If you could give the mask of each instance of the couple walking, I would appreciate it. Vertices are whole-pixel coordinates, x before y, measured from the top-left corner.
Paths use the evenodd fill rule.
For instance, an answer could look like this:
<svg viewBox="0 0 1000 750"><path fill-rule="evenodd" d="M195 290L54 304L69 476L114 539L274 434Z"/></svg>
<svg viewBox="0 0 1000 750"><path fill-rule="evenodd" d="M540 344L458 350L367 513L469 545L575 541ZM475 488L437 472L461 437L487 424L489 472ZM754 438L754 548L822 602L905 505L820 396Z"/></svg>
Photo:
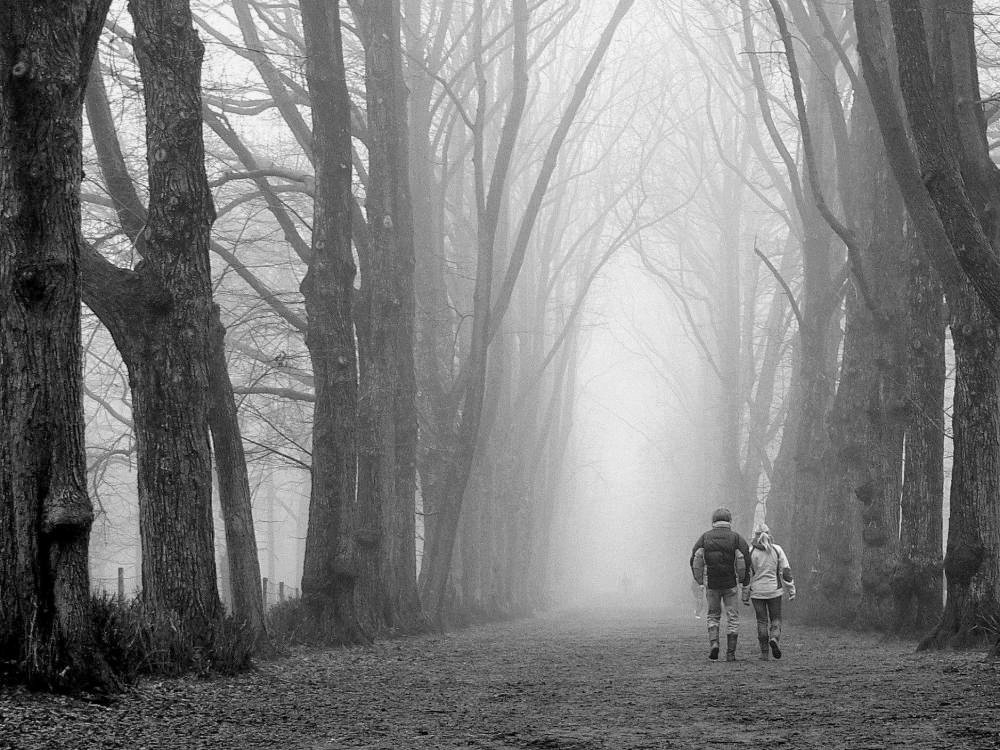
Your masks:
<svg viewBox="0 0 1000 750"><path fill-rule="evenodd" d="M763 523L755 527L750 543L731 529L731 512L724 507L713 512L712 529L701 535L693 548L690 564L696 582L705 586L708 609L707 620L710 645L709 658L715 660L719 658L721 613L724 605L727 619L727 644L726 661L735 661L739 627L738 584L742 585L742 599L745 606L752 602L755 611L761 660L767 660L771 654L777 659L781 658L780 646L782 594L787 591L790 600L795 598L795 589L789 562L782 548L773 542L768 527Z"/></svg>

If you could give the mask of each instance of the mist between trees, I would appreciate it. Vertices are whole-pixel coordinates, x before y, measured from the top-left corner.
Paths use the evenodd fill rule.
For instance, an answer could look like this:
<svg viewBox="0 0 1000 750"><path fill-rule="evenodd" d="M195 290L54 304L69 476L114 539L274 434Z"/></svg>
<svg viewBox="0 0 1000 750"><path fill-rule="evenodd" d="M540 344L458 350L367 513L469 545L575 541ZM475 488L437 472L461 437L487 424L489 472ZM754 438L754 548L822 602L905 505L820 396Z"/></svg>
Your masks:
<svg viewBox="0 0 1000 750"><path fill-rule="evenodd" d="M743 534L765 518L797 567L803 620L925 635L923 647L985 646L1000 626L1000 428L998 187L994 156L996 31L991 3L794 0L587 2L568 0L302 0L298 3L74 0L69 3L7 3L0 17L0 255L0 497L0 660L18 679L57 688L118 685L110 613L90 593L115 589L120 567L143 618L172 623L202 667L225 653L268 655L287 640L345 645L621 594L654 604L686 596L689 545L719 504L730 507ZM302 591L267 614L261 580Z"/></svg>

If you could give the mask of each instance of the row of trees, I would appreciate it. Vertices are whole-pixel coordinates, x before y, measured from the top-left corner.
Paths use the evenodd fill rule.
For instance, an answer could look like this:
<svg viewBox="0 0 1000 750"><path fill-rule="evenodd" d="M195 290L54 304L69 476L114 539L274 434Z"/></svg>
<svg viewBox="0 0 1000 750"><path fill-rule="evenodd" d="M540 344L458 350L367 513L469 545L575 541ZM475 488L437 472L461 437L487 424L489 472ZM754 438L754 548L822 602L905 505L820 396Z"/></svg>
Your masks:
<svg viewBox="0 0 1000 750"><path fill-rule="evenodd" d="M445 0L195 4L182 0L130 3L126 14L80 0L70 13L8 7L0 80L0 331L0 414L8 424L0 468L0 654L39 684L108 680L88 627L88 540L95 498L113 481L135 482L143 599L210 653L225 616L216 579L227 578L232 610L262 652L270 649L252 507L255 486L278 465L310 471L308 509L292 507L302 530L302 634L327 643L353 642L457 619L523 613L545 602L553 587L552 542L559 525L588 299L603 268L632 264L657 282L701 355L708 385L692 394L658 341L636 342L689 410L705 454L695 506L732 505L743 525L763 516L785 536L804 583L806 616L853 626L918 630L935 646L975 642L998 622L997 431L995 173L987 134L991 102L980 94L972 1L840 5L824 0L658 3L628 28L631 55L609 53L633 1L591 7L567 0L455 3ZM946 468L951 475L947 554L941 558ZM213 475L225 551L213 533ZM954 402L945 368L953 355ZM651 75L647 59L668 61Z"/></svg>
<svg viewBox="0 0 1000 750"><path fill-rule="evenodd" d="M721 249L687 289L704 290L698 308L686 311L718 390L714 401L719 502L734 497L744 525L763 515L786 538L808 595L801 608L809 620L923 633L923 646L969 645L996 631L998 612L997 407L994 219L997 178L988 132L993 114L991 99L980 93L978 11L973 2L855 3L850 8L820 0L744 2L736 4L707 3L693 14L665 8L664 17L677 28L699 23L704 36L688 45L704 77L705 113L725 175L715 180L722 209L714 222ZM681 298L684 289L661 261L652 269L672 297ZM747 252L751 247L776 283L761 290L761 267ZM766 207L771 219L761 224L753 208ZM943 517L948 521L946 550L942 559ZM948 473L950 502L943 508Z"/></svg>
<svg viewBox="0 0 1000 750"><path fill-rule="evenodd" d="M586 29L595 21L573 4L408 3L404 35L399 2L303 3L295 9L236 0L230 7L191 9L186 0L128 4L128 24L99 3L79 2L72 14L10 8L2 121L18 137L5 139L5 225L3 412L12 426L4 452L3 570L3 654L37 684L71 684L109 679L88 625L87 546L93 511L88 495L81 394L85 393L132 435L128 445L114 439L93 464L107 468L116 455L136 462L143 604L172 618L209 653L224 613L218 592L211 508L214 463L234 616L250 629L259 649L268 651L243 430L269 428L267 450L287 455L280 441L299 448L312 475L302 577L303 633L327 643L356 642L386 631L415 631L454 613L493 614L527 610L540 596L547 504L569 426L570 376L580 308L596 270L591 262L610 210L566 251L553 239L572 219L557 220L539 240L538 217L570 202L573 177L560 155L630 1L622 0L601 23L595 46L575 66L576 86L551 118L528 123L529 74L556 59L550 46L573 22ZM80 299L100 322L90 346L109 335L119 360L101 363L106 373L127 372L127 378L80 383ZM227 59L253 80L240 95L202 80L202 37L225 44ZM528 251L545 253L527 292L514 290ZM314 411L305 431L287 408L266 408L268 398L306 404ZM91 146L86 150L85 221L80 220L85 111ZM542 146L538 170L524 139L529 125ZM128 106L139 95L144 105L144 138ZM277 231L292 262L272 262ZM249 215L256 219L254 238L238 234ZM471 483L479 488L476 505L462 510ZM71 60L62 58L69 37L79 39ZM528 198L519 210L512 199L514 184ZM240 419L239 397L259 420ZM417 580L416 543L422 534L423 560ZM279 159L260 157L263 136ZM259 364L246 386L232 382ZM590 157L579 147L575 168ZM221 308L228 294L240 307Z"/></svg>
<svg viewBox="0 0 1000 750"><path fill-rule="evenodd" d="M824 370L830 349L802 350L800 385L803 401L785 487L776 483L771 494L784 492L800 558L807 563L806 583L821 593L815 603L851 624L932 629L922 645L969 644L996 630L1000 588L998 575L997 410L996 309L993 305L997 263L992 219L998 174L989 152L986 115L979 90L973 3L890 3L888 8L861 1L853 3L860 75L844 50L852 19L820 4L801 5L770 3L791 76L806 176L815 210L847 251L844 275L850 274L839 372ZM945 325L948 321L956 367L951 429L953 448L945 571L948 596L939 619ZM794 20L814 70L800 69L788 16ZM850 115L842 112L840 90L822 91L839 77L851 85ZM805 288L804 309L830 298L830 275L812 303ZM829 324L820 319L799 333L804 340Z"/></svg>

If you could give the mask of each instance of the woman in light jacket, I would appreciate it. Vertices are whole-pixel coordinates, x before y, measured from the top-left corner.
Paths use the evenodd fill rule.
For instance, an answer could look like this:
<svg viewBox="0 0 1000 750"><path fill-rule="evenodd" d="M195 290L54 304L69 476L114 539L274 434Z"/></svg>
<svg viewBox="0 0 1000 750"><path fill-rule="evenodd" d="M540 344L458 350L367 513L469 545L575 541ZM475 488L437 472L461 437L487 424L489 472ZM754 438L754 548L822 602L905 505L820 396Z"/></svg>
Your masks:
<svg viewBox="0 0 1000 750"><path fill-rule="evenodd" d="M750 550L751 578L749 587L744 587L743 598L745 604L752 602L755 611L761 660L768 660L769 652L776 660L781 658L780 646L782 594L787 591L790 600L794 599L796 593L790 565L783 549L772 541L769 529L764 523L755 528L751 539Z"/></svg>

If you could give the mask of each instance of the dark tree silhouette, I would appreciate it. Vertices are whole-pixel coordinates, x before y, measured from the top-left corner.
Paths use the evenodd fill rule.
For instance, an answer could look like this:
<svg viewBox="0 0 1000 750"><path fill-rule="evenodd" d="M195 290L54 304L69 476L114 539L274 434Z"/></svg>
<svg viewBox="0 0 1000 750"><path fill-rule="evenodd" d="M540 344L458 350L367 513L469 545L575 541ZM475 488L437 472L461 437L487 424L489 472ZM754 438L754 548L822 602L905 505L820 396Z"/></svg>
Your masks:
<svg viewBox="0 0 1000 750"><path fill-rule="evenodd" d="M79 0L69 3L4 3L0 11L0 209L0 463L0 660L12 660L32 685L63 687L111 682L90 641L88 548L93 512L86 485L80 327L80 261L82 249L80 199L83 95L108 4L105 0Z"/></svg>

